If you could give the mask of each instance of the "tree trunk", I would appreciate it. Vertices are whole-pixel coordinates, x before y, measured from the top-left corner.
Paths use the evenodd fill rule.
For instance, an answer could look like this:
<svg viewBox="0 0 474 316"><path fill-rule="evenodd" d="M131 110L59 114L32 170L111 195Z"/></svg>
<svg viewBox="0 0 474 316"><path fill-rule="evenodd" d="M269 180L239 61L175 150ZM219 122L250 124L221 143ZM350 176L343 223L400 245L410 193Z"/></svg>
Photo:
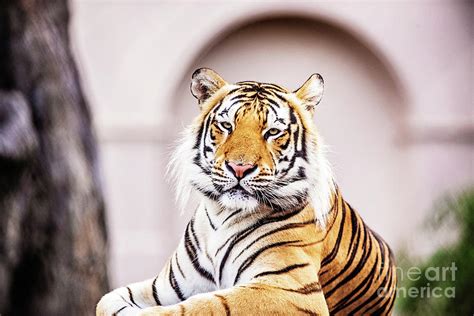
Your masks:
<svg viewBox="0 0 474 316"><path fill-rule="evenodd" d="M108 288L106 265L107 261L107 239L104 214L104 207L96 155L96 143L91 124L91 116L81 88L77 71L69 46L68 24L69 16L66 0L24 0L10 1L0 0L0 315L90 315L94 313L95 305Z"/></svg>

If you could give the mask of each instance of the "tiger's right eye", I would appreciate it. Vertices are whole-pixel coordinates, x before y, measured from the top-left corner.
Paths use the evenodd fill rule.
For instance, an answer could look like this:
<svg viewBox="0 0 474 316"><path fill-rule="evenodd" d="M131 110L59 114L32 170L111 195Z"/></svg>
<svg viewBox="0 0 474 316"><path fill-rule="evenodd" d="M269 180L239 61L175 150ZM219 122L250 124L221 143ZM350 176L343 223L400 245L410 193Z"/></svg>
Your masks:
<svg viewBox="0 0 474 316"><path fill-rule="evenodd" d="M232 124L228 122L221 122L220 125L222 128L228 130L229 132L232 131Z"/></svg>

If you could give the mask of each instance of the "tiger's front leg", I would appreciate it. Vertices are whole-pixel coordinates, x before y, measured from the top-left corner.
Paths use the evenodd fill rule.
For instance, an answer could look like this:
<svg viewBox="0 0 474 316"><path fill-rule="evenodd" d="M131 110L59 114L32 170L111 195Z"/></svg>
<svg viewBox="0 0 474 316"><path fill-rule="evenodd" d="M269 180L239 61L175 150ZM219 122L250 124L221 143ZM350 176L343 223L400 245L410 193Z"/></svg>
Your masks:
<svg viewBox="0 0 474 316"><path fill-rule="evenodd" d="M171 258L157 277L118 288L103 296L97 305L96 312L96 316L109 316L113 315L126 316L133 316L140 315L143 310L147 308L154 307L158 308L162 305L172 305L184 300L195 293L203 292L207 289L198 286L184 288L185 282L205 284L205 280L199 279L199 276L191 274L189 271L186 278L181 274L181 270L177 260L179 251L176 252Z"/></svg>
<svg viewBox="0 0 474 316"><path fill-rule="evenodd" d="M259 281L255 280L254 282L237 286L227 289L196 295L180 303L168 306L158 306L144 309L138 314L142 316L149 315L238 315L246 316L251 315L296 315L300 314L313 315L329 315L328 307L326 302L319 282L313 282L302 285L295 282L292 286L277 284L280 282L264 281Z"/></svg>
<svg viewBox="0 0 474 316"><path fill-rule="evenodd" d="M142 310L139 315L240 315L291 315L296 314L329 315L328 307L318 278L319 265L313 261L301 250L287 251L284 256L276 253L266 256L265 262L274 262L268 265L263 263L254 270L250 270L247 278L231 288L194 295L183 301L172 305L147 308Z"/></svg>
<svg viewBox="0 0 474 316"><path fill-rule="evenodd" d="M120 287L103 296L97 305L96 312L96 316L109 316L113 315L126 316L139 315L142 310L149 307L155 307L165 305L172 305L182 301L198 293L203 293L212 291L216 288L210 280L211 277L209 272L205 273L209 268L204 261L200 259L202 257L195 247L186 243L189 238L189 231L195 221L191 221L176 251L170 258L158 276L154 278ZM199 270L193 269L194 265L199 266Z"/></svg>

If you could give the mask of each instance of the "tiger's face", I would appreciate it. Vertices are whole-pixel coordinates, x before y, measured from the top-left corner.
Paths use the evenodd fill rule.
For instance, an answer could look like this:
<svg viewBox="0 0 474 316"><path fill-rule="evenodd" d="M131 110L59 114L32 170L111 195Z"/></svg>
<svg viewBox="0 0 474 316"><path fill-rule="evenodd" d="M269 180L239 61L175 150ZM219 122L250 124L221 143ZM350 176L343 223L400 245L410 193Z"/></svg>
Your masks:
<svg viewBox="0 0 474 316"><path fill-rule="evenodd" d="M311 176L314 172L309 167L313 162L317 144L311 118L314 106L320 102L323 89L323 81L319 75L313 75L296 92L291 92L278 85L247 81L234 84L228 84L212 70L201 68L194 73L190 89L201 105L201 113L192 132L193 138L192 163L190 180L193 187L206 196L227 208L252 210L262 205L278 208L300 205L307 200L312 183Z"/></svg>

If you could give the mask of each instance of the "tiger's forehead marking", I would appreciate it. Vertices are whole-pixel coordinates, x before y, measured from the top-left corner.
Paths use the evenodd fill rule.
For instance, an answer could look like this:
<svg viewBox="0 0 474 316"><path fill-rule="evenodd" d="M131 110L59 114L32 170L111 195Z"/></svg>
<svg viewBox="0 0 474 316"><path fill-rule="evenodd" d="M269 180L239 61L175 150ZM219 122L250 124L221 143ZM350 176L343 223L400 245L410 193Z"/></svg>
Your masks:
<svg viewBox="0 0 474 316"><path fill-rule="evenodd" d="M275 84L254 82L255 81L244 81L236 83L236 88L230 91L215 108L214 112L217 118L222 120L231 119L238 121L248 114L257 115L260 122L265 125L286 125L289 120L289 113L288 101L284 95L290 92L282 87Z"/></svg>

